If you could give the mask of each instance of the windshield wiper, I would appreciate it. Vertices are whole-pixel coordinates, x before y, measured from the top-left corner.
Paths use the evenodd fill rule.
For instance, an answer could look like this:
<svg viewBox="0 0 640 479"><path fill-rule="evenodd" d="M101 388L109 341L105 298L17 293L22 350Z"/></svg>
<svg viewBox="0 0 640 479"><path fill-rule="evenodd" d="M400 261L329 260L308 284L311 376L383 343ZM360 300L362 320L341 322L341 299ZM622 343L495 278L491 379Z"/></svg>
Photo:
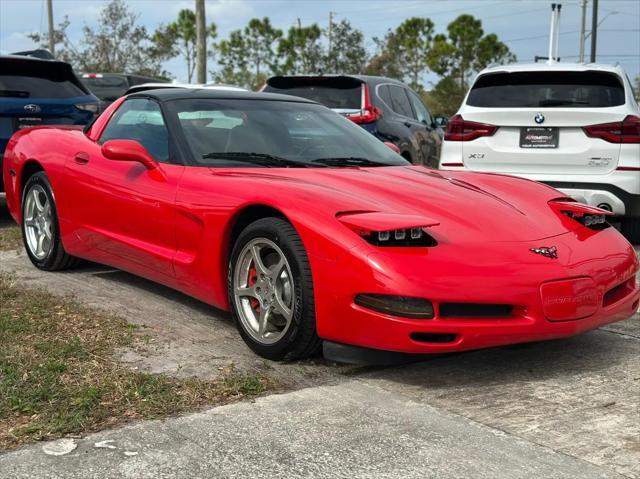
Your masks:
<svg viewBox="0 0 640 479"><path fill-rule="evenodd" d="M582 100L560 99L550 99L548 100L541 100L538 106L542 107L547 106L559 106L572 105L574 104L579 105L588 104L588 102Z"/></svg>
<svg viewBox="0 0 640 479"><path fill-rule="evenodd" d="M330 157L328 158L318 158L311 161L314 163L318 163L323 164L329 166L376 166L374 167L383 166L387 166L383 163L372 161L366 158L356 157Z"/></svg>
<svg viewBox="0 0 640 479"><path fill-rule="evenodd" d="M230 160L240 162L245 162L267 167L305 167L309 166L302 162L288 159L267 154L251 152L211 152L202 156L202 159L225 160Z"/></svg>

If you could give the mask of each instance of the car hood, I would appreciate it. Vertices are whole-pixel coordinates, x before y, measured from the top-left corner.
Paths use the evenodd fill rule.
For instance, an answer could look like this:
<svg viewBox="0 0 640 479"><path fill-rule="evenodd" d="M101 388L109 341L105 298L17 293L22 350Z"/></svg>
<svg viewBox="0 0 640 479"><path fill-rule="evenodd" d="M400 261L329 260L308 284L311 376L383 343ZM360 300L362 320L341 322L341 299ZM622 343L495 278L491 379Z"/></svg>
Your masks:
<svg viewBox="0 0 640 479"><path fill-rule="evenodd" d="M546 238L568 232L567 221L552 210L547 201L566 196L556 190L536 182L505 175L442 171L417 166L354 168L272 169L254 169L240 173L238 169L227 174L242 176L261 183L260 188L274 197L285 198L285 204L310 207L316 213L338 216L372 212L383 212L387 218L391 215L405 215L415 221L417 217L424 217L424 225L438 223L429 227L438 241L474 242L483 241L528 241Z"/></svg>

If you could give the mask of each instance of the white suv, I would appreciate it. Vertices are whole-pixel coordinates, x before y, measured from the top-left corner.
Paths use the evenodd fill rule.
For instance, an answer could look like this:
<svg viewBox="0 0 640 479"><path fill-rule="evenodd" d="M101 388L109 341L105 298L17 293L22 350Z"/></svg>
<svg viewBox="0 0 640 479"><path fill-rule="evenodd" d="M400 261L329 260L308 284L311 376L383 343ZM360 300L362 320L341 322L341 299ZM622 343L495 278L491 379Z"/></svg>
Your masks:
<svg viewBox="0 0 640 479"><path fill-rule="evenodd" d="M585 203L610 210L622 219L622 230L632 242L640 243L640 112L629 79L621 68L607 65L554 63L550 64L523 64L491 67L480 72L458 112L448 123L440 159L440 168L453 170L468 169L476 171L512 174L546 183Z"/></svg>

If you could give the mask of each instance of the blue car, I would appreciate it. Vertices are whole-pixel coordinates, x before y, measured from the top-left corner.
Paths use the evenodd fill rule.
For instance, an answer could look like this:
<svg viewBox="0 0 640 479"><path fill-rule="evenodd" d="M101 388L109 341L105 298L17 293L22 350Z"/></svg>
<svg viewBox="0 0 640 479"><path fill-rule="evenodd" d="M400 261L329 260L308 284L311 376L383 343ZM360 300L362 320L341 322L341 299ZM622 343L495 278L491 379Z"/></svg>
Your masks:
<svg viewBox="0 0 640 479"><path fill-rule="evenodd" d="M41 125L84 125L92 121L99 109L99 101L79 80L68 63L52 60L15 55L0 56L0 192L3 192L2 169L2 159L6 145L14 132L23 128Z"/></svg>

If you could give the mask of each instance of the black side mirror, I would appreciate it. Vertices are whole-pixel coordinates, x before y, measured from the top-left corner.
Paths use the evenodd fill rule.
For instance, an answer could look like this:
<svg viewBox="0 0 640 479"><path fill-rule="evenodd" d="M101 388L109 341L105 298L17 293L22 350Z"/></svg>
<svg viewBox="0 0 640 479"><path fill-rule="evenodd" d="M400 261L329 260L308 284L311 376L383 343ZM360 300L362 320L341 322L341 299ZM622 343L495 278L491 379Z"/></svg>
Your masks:
<svg viewBox="0 0 640 479"><path fill-rule="evenodd" d="M441 116L437 116L434 118L435 124L436 126L444 128L448 123L448 118L446 117Z"/></svg>

